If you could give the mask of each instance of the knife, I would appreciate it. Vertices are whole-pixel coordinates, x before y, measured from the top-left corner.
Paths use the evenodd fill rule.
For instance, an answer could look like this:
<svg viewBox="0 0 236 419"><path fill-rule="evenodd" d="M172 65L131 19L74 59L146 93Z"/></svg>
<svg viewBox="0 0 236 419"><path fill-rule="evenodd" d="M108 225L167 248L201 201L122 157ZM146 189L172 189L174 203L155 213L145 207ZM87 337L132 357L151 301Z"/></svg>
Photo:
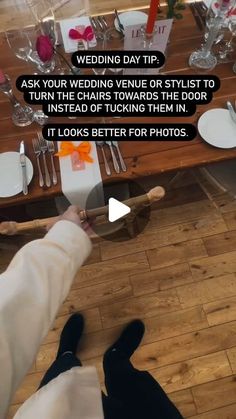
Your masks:
<svg viewBox="0 0 236 419"><path fill-rule="evenodd" d="M204 27L203 26L202 21L200 17L196 8L195 4L190 3L189 6L196 23L200 31L202 31Z"/></svg>
<svg viewBox="0 0 236 419"><path fill-rule="evenodd" d="M118 24L120 30L123 35L125 30L125 29L123 25L120 20L119 15L116 8L115 10L114 8L114 11Z"/></svg>
<svg viewBox="0 0 236 419"><path fill-rule="evenodd" d="M21 141L20 146L20 163L22 170L22 186L23 194L26 195L28 194L27 175L26 165L25 148L24 141Z"/></svg>
<svg viewBox="0 0 236 419"><path fill-rule="evenodd" d="M236 122L236 113L233 107L233 106L230 101L227 101L227 107L229 111L231 119L232 119L235 124Z"/></svg>

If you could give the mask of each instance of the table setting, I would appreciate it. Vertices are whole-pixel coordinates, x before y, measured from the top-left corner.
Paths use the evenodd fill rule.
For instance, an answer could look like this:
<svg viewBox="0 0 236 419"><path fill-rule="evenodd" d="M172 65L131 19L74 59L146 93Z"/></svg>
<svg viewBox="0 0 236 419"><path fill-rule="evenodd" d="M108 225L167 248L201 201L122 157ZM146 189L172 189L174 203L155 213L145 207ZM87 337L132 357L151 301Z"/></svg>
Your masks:
<svg viewBox="0 0 236 419"><path fill-rule="evenodd" d="M10 203L17 201L22 202L26 199L40 199L44 196L64 195L72 203L83 206L90 189L105 179L138 177L186 166L208 161L236 157L236 120L235 105L236 94L227 84L221 99L208 105L206 112L198 113L188 121L197 124L199 135L188 147L189 153L178 154L181 148L174 145L141 141L133 144L133 148L125 141L106 141L106 137L97 142L90 138L86 147L83 141L73 141L69 154L61 155L63 141L55 143L46 142L42 136L41 128L49 119L40 109L36 109L25 104L22 96L14 94L14 79L21 74L12 72L15 77L9 76L7 64L0 72L0 90L9 102L12 108L11 120L3 120L5 134L14 140L14 148L9 140L9 149L0 154L0 158L8 160L7 152L18 153L10 164L18 167L15 176L15 189L7 188L8 192L0 189L0 203L7 204L7 197ZM233 64L228 55L224 61L214 49L226 38L225 48L234 47L234 30L232 26L232 2L223 3L223 7L201 1L184 6L181 2L169 3L167 11L160 6L158 1L152 0L148 9L121 12L114 10L108 15L101 14L97 16L81 15L67 19L56 20L52 9L47 1L43 0L44 7L37 8L32 0L29 5L35 20L35 31L28 28L19 28L17 32L20 43L15 44L11 33L4 34L5 44L15 55L17 61L24 66L27 74L75 74L79 77L82 71L86 74L111 74L114 70L118 74L155 74L155 69L112 69L105 68L77 69L70 64L70 57L73 52L85 49L125 50L146 49L159 49L166 54L166 63L159 74L187 74L192 69L205 72L202 67L197 67L191 58L196 51L202 55L207 51L218 58L214 68L221 78L222 69L227 67L227 75L224 79L234 79ZM25 182L20 157L20 145L24 138L24 133L28 133L25 145L25 164L27 174ZM140 118L140 122L165 122L162 118L146 118ZM84 146L88 151L89 161L82 157L81 150ZM170 158L158 159L159 150L169 154ZM133 123L136 119L127 117L118 120ZM182 47L182 39L189 39L188 48ZM79 123L93 120L80 117L75 119ZM200 48L193 52L192 43ZM209 10L215 12L215 17L210 16ZM228 151L219 156L220 149ZM194 151L199 148L203 153L198 154ZM33 170L30 164L30 159L33 163ZM234 61L236 56L231 53ZM108 122L113 123L114 117Z"/></svg>
<svg viewBox="0 0 236 419"><path fill-rule="evenodd" d="M65 142L58 142L58 149L52 141L46 141L42 136L41 132L37 132L37 137L32 138L31 150L34 155L34 167L31 160L26 154L30 147L26 147L24 140L20 141L19 147L19 151L12 151L0 153L0 198L8 198L20 194L26 195L30 194L30 184L36 170L38 185L43 190L56 186L58 182L58 175L55 166L55 160L59 158L60 172L60 179L63 193L71 203L76 203L78 199L77 195L79 182L85 186L85 193L84 204L86 203L88 186L102 182L97 153L97 148L102 150L103 160L105 165L106 175L111 176L128 171L123 158L118 141ZM80 192L80 202L82 202L82 195ZM9 176L5 176L9 171Z"/></svg>

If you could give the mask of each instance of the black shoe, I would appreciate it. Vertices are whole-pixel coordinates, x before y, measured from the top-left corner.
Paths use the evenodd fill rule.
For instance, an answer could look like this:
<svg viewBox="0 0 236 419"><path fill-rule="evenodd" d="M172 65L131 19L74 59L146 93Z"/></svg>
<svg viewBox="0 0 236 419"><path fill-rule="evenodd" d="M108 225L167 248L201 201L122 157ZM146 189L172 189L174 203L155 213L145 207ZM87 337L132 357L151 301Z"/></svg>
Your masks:
<svg viewBox="0 0 236 419"><path fill-rule="evenodd" d="M119 351L123 353L129 359L133 354L140 344L143 337L145 331L145 327L144 323L140 320L135 320L128 324L128 325L121 334L117 341L107 350L105 356L109 353L113 351Z"/></svg>
<svg viewBox="0 0 236 419"><path fill-rule="evenodd" d="M77 347L83 331L84 327L84 320L82 315L78 313L75 313L69 318L64 327L61 334L59 346L57 355L56 359L57 358L67 351L71 352L75 355L76 355Z"/></svg>

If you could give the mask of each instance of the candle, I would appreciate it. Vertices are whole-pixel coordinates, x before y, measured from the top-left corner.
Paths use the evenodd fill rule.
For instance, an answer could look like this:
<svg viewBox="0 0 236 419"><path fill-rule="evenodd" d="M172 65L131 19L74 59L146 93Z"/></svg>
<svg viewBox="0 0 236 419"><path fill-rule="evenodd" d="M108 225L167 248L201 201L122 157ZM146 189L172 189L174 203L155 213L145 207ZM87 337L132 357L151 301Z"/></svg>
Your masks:
<svg viewBox="0 0 236 419"><path fill-rule="evenodd" d="M159 5L159 0L151 0L150 5L148 19L146 29L146 33L150 35L152 34L154 27L155 22L157 18L158 7Z"/></svg>
<svg viewBox="0 0 236 419"><path fill-rule="evenodd" d="M2 84L6 83L7 79L6 81L6 77L3 71L0 69L0 84Z"/></svg>

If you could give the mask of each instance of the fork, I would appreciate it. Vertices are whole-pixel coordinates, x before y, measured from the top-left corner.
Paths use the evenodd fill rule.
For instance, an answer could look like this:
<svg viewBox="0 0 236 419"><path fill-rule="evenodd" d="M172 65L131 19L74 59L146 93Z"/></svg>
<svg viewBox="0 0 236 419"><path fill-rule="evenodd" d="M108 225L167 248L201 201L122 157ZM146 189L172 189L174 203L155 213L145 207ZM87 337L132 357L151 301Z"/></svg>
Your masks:
<svg viewBox="0 0 236 419"><path fill-rule="evenodd" d="M104 16L99 16L98 15L97 20L100 24L101 29L102 31L106 31L108 29L108 25Z"/></svg>
<svg viewBox="0 0 236 419"><path fill-rule="evenodd" d="M114 151L112 143L112 141L105 141L105 143L109 146L113 162L114 170L115 168L116 173L120 173L120 168L115 154Z"/></svg>
<svg viewBox="0 0 236 419"><path fill-rule="evenodd" d="M109 176L111 175L111 171L109 165L107 161L106 155L103 147L105 143L103 142L105 141L96 141L96 145L101 148L102 153L105 166L105 170L107 175Z"/></svg>
<svg viewBox="0 0 236 419"><path fill-rule="evenodd" d="M48 151L50 154L51 159L52 173L52 177L53 185L56 185L57 183L57 176L55 168L53 156L55 151L55 147L53 141L47 141Z"/></svg>
<svg viewBox="0 0 236 419"><path fill-rule="evenodd" d="M46 141L40 132L37 133L39 141L39 146L41 151L43 155L43 159L45 174L46 186L49 187L51 186L51 181L47 165L45 153L48 151L48 147Z"/></svg>
<svg viewBox="0 0 236 419"><path fill-rule="evenodd" d="M44 186L44 181L41 169L40 162L40 157L41 151L39 145L39 140L35 138L32 139L33 149L36 156L37 165L39 174L39 186L42 187Z"/></svg>
<svg viewBox="0 0 236 419"><path fill-rule="evenodd" d="M96 17L91 17L90 19L92 27L96 37L98 40L102 40L103 38L103 34L101 33L100 24L98 28L98 23L96 19L94 18Z"/></svg>
<svg viewBox="0 0 236 419"><path fill-rule="evenodd" d="M125 163L121 154L119 146L118 141L112 141L112 145L116 148L117 152L119 158L122 171L126 172L127 170Z"/></svg>

